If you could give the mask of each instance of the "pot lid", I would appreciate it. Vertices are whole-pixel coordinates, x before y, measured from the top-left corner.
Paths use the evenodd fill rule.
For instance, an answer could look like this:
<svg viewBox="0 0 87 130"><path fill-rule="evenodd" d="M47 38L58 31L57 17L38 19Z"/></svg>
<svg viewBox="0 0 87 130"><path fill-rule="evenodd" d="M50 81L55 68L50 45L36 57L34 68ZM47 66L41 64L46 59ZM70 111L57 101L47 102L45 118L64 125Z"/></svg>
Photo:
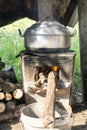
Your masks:
<svg viewBox="0 0 87 130"><path fill-rule="evenodd" d="M63 25L56 21L45 21L43 22L39 22L35 24L34 24L30 27L25 30L24 36L28 36L39 35L71 35L70 31Z"/></svg>

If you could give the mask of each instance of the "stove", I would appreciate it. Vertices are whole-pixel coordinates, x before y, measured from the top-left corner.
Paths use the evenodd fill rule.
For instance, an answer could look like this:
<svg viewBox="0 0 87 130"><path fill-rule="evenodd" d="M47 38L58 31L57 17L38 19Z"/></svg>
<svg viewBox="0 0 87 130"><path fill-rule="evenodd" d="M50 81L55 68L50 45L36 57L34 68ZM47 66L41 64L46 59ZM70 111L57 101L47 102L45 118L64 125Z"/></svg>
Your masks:
<svg viewBox="0 0 87 130"><path fill-rule="evenodd" d="M43 54L31 55L33 56L29 55L24 55L21 57L22 61L22 66L23 78L23 82L24 90L26 94L25 99L27 104L32 103L31 98L30 100L30 95L27 94L30 93L31 92L30 88L34 88L36 87L35 84L36 81L39 80L38 74L35 73L44 73L45 75L46 80L48 75L48 74L50 70L49 69L50 67L55 66L59 66L60 70L59 68L58 78L58 81L57 81L59 85L57 86L59 86L58 91L58 95L57 93L56 99L64 100L64 98L68 105L69 104L71 99L70 96L71 98L71 92L73 85L73 79L74 65L75 57L75 53L76 52L68 50L70 51L64 52L55 53L47 54ZM37 97L35 98L34 99L35 102L39 100L42 99L43 99L43 95L41 99L41 96L39 99ZM36 72L38 71L37 68L41 69L45 69L44 70L40 70L40 72ZM32 94L34 97L37 96L35 92L35 95ZM46 88L47 83L46 81L45 86ZM65 97L64 95L65 93ZM45 72L42 72L43 71ZM43 87L43 84L42 85ZM30 92L29 91L30 89ZM68 98L65 98L66 97Z"/></svg>

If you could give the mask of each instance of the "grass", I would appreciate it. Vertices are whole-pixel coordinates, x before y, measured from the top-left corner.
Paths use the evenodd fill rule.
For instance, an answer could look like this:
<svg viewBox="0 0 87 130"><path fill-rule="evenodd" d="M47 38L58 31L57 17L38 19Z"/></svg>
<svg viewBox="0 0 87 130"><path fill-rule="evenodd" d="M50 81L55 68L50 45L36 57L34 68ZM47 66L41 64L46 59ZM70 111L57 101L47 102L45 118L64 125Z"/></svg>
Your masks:
<svg viewBox="0 0 87 130"><path fill-rule="evenodd" d="M5 67L6 68L9 66L13 66L18 80L20 84L22 81L21 65L21 61L20 58L15 58L15 57L20 51L24 49L24 40L23 38L19 36L18 29L20 28L22 32L24 32L26 28L30 26L34 23L36 22L34 21L33 21L27 18L14 22L13 24L10 24L1 28L0 29L0 56L5 63L6 64ZM74 75L74 79L75 87L78 88L79 88L80 84L80 60L79 43L79 36L78 34L73 38L71 38L71 49L76 51L75 68ZM78 26L74 27L77 28L78 28Z"/></svg>
<svg viewBox="0 0 87 130"><path fill-rule="evenodd" d="M17 54L19 54L20 51L24 49L24 40L21 36L20 38L18 30L19 29L19 27L24 34L25 29L30 26L34 23L36 22L29 19L25 18L26 19L23 19L13 23L14 24L10 24L1 28L0 29L0 56L5 63L6 64L5 67L6 68L9 66L13 66L18 80L20 84L22 80L21 66L21 62L20 58L15 58Z"/></svg>

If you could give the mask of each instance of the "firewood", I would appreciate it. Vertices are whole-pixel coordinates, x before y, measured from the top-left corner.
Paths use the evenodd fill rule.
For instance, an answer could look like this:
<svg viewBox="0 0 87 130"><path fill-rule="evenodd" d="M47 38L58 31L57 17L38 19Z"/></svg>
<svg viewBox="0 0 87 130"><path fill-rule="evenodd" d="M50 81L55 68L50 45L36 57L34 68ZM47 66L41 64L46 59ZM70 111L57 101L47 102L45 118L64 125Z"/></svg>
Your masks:
<svg viewBox="0 0 87 130"><path fill-rule="evenodd" d="M14 89L13 95L14 99L21 99L23 96L23 91L20 89L16 89L15 91Z"/></svg>
<svg viewBox="0 0 87 130"><path fill-rule="evenodd" d="M12 97L11 93L6 93L5 95L5 99L6 101L10 101L12 98Z"/></svg>
<svg viewBox="0 0 87 130"><path fill-rule="evenodd" d="M9 84L12 91L12 92L19 87L17 85L13 83L7 82Z"/></svg>
<svg viewBox="0 0 87 130"><path fill-rule="evenodd" d="M16 106L16 102L14 101L8 101L6 104L6 110L14 110Z"/></svg>
<svg viewBox="0 0 87 130"><path fill-rule="evenodd" d="M0 78L5 79L5 80L8 79L8 81L15 83L18 83L17 79L15 75L14 71L6 70L0 70Z"/></svg>
<svg viewBox="0 0 87 130"><path fill-rule="evenodd" d="M0 113L3 113L4 112L6 107L4 102L0 102Z"/></svg>
<svg viewBox="0 0 87 130"><path fill-rule="evenodd" d="M5 96L3 92L0 92L0 100L2 100L6 97Z"/></svg>
<svg viewBox="0 0 87 130"><path fill-rule="evenodd" d="M7 75L8 76L10 77L8 78L7 78L9 82L18 83L15 72L13 66L9 66L9 67L5 69L5 71Z"/></svg>
<svg viewBox="0 0 87 130"><path fill-rule="evenodd" d="M0 79L0 83L1 85L4 81L1 77Z"/></svg>
<svg viewBox="0 0 87 130"><path fill-rule="evenodd" d="M5 81L1 84L0 85L1 86L4 93L11 92L13 92L17 87L17 85L9 82L5 82Z"/></svg>
<svg viewBox="0 0 87 130"><path fill-rule="evenodd" d="M37 64L36 69L34 80L37 81L39 80L39 66Z"/></svg>
<svg viewBox="0 0 87 130"><path fill-rule="evenodd" d="M45 101L45 107L43 119L45 129L46 128L50 128L48 127L54 128L54 123L55 113L54 115L55 111L54 113L55 109L55 86L56 88L55 80L55 76L53 71L51 71L48 76L48 84L46 96Z"/></svg>
<svg viewBox="0 0 87 130"><path fill-rule="evenodd" d="M0 93L2 91L2 87L0 85Z"/></svg>
<svg viewBox="0 0 87 130"><path fill-rule="evenodd" d="M34 83L36 87L41 87L41 86L44 82L46 78L45 77L43 73L39 73L39 79L35 82Z"/></svg>
<svg viewBox="0 0 87 130"><path fill-rule="evenodd" d="M23 104L16 106L17 107L13 110L9 110L9 113L8 110L3 112L4 113L0 113L0 122L5 121L3 122L7 121L8 123L8 120L11 120L15 118L16 119L20 118L21 113L21 109L26 105L24 104ZM0 128L1 128L1 127L0 126Z"/></svg>

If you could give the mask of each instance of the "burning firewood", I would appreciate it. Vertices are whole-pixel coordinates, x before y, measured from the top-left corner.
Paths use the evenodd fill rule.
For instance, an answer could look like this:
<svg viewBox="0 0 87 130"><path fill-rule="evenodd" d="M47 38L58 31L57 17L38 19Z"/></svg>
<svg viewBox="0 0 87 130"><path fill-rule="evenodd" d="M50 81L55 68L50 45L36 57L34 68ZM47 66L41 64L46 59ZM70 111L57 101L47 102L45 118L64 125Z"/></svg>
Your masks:
<svg viewBox="0 0 87 130"><path fill-rule="evenodd" d="M35 83L36 88L37 87L41 87L43 84L46 78L45 77L43 73L39 73L39 78Z"/></svg>

